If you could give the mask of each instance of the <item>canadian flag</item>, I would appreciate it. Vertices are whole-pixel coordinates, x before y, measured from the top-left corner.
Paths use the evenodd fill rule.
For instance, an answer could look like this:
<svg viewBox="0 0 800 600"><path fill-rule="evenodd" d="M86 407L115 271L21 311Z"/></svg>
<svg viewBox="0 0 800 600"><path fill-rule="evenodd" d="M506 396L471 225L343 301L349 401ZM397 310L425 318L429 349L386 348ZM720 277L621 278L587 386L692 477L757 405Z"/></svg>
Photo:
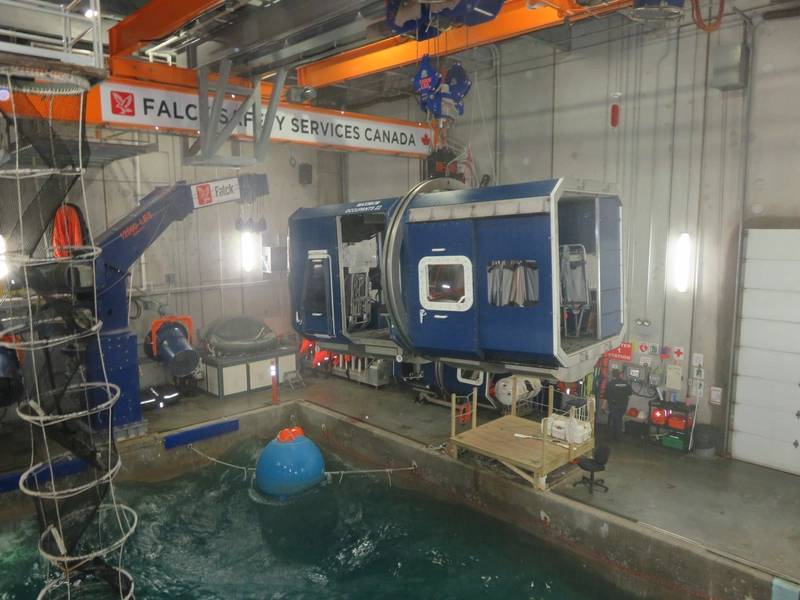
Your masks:
<svg viewBox="0 0 800 600"><path fill-rule="evenodd" d="M134 97L132 93L119 91L110 91L111 105L112 114L126 116L135 116L135 108Z"/></svg>

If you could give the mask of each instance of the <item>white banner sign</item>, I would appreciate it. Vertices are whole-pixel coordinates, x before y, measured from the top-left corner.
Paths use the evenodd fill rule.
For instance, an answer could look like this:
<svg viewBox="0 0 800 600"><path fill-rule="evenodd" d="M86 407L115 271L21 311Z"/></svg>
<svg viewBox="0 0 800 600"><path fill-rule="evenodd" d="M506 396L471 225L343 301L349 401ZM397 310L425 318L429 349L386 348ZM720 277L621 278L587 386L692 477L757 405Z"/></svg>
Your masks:
<svg viewBox="0 0 800 600"><path fill-rule="evenodd" d="M363 151L427 156L432 139L425 126L390 122L331 111L322 111L301 106L291 107L281 106L277 112L271 134L272 141L303 143ZM153 88L106 82L100 85L102 120L105 122L197 131L199 125L197 96L193 94ZM253 113L249 110L232 134L243 136L253 136ZM241 103L237 100L226 99L221 110L220 123L227 123ZM262 106L262 118L267 108Z"/></svg>
<svg viewBox="0 0 800 600"><path fill-rule="evenodd" d="M213 182L197 184L191 186L191 190L194 206L196 208L240 199L239 178L228 178L230 179L218 180Z"/></svg>

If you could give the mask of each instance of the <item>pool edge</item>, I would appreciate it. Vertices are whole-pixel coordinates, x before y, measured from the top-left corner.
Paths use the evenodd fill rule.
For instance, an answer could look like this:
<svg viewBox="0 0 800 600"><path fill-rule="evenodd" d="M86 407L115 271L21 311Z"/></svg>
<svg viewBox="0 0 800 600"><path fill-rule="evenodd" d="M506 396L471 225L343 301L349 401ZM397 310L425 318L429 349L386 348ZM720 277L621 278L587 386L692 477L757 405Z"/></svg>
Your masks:
<svg viewBox="0 0 800 600"><path fill-rule="evenodd" d="M379 467L406 466L413 461L420 467L412 473L397 473L392 476L393 484L417 490L450 503L457 503L517 527L565 550L577 560L588 576L596 576L639 598L774 600L781 597L784 582L793 587L797 582L787 582L771 573L668 533L551 492L537 492L525 483L471 463L456 459L424 444L300 399L276 406L265 406L222 418L200 422L179 429L150 434L118 443L123 462L120 481L163 481L208 465L208 461L188 449L188 440L208 454L217 457L244 440L258 437L265 442L294 417L311 438L339 456L362 466ZM33 506L19 491L0 495L0 521L32 515ZM165 448L165 440L178 440L172 449Z"/></svg>

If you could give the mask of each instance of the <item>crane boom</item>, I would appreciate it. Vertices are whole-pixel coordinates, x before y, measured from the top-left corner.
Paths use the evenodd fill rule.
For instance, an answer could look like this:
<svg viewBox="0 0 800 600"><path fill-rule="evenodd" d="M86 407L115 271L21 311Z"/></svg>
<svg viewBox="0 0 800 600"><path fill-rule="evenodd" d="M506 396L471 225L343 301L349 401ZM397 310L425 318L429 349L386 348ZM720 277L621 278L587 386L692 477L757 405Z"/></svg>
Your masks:
<svg viewBox="0 0 800 600"><path fill-rule="evenodd" d="M129 299L126 283L131 267L142 254L173 222L182 220L194 210L231 201L248 202L268 193L267 177L262 174L248 174L235 177L194 184L180 182L168 187L157 188L143 199L135 209L115 223L94 242L103 250L96 262L95 271L98 316L103 323L100 335L100 343L92 342L87 349L86 358L87 376L93 381L103 381L104 364L109 381L119 386L122 391L113 414L114 425L119 428L140 423L138 350L137 337L128 327ZM102 361L99 351L102 346Z"/></svg>

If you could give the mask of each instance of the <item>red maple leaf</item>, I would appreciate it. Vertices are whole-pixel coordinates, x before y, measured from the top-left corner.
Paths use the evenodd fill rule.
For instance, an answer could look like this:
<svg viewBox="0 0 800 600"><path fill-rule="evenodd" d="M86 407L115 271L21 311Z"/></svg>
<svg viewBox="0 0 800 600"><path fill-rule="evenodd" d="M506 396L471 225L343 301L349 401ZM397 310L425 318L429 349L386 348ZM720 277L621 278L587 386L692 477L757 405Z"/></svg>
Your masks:
<svg viewBox="0 0 800 600"><path fill-rule="evenodd" d="M427 146L430 145L431 141L431 140L430 136L426 133L422 136L421 140L423 144Z"/></svg>

